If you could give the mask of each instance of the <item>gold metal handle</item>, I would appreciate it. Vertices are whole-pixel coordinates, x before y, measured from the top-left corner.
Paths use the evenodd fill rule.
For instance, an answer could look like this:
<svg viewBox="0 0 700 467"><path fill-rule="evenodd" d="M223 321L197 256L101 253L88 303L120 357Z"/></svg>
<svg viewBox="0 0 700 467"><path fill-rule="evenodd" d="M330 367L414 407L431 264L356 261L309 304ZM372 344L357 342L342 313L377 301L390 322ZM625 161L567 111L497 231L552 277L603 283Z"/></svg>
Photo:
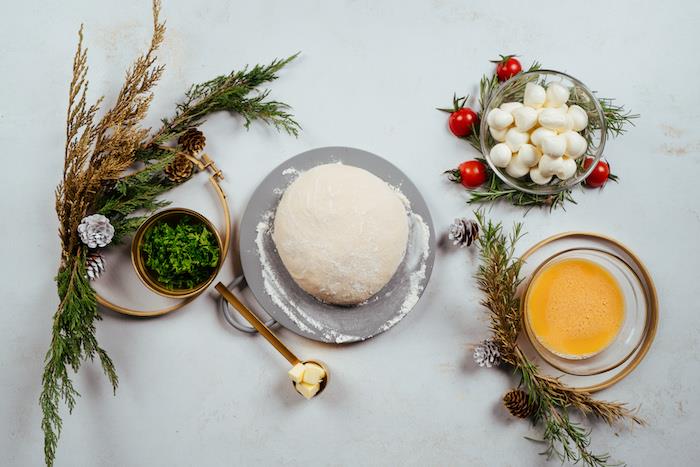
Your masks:
<svg viewBox="0 0 700 467"><path fill-rule="evenodd" d="M228 302L264 337L275 347L275 349L287 359L291 365L295 365L301 361L277 336L273 334L269 328L236 297L233 293L229 291L223 283L220 282L216 284L215 288L224 298Z"/></svg>

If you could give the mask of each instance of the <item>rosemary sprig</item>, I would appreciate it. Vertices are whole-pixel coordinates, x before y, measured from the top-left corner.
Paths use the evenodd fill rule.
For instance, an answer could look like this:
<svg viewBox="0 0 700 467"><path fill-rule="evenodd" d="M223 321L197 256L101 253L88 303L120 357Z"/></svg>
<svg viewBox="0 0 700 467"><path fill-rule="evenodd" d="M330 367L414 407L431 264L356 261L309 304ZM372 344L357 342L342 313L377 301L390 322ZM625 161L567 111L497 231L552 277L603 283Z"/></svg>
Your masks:
<svg viewBox="0 0 700 467"><path fill-rule="evenodd" d="M623 403L602 401L592 398L590 394L574 390L562 383L559 379L542 374L539 369L518 347L517 338L521 328L520 300L516 291L521 282L520 272L523 262L515 256L515 245L523 235L522 224L517 222L509 234L504 233L501 222L495 223L485 218L482 211L474 211L481 231L478 241L480 249L480 264L476 274L477 283L484 296L482 303L489 311L490 325L493 340L498 347L502 360L511 366L520 377L520 384L527 393L529 400L537 409L532 417L533 424L541 423L544 427L542 442L547 446L543 454L549 458L556 456L563 462L581 463L590 467L609 466L610 455L593 453L590 449L591 432L569 418L569 410L577 410L583 415L596 417L609 424L625 420L641 425L645 423Z"/></svg>
<svg viewBox="0 0 700 467"><path fill-rule="evenodd" d="M131 233L146 219L138 211L148 213L167 204L159 196L177 185L163 176L163 168L182 150L172 141L187 128L201 124L211 112L225 111L241 114L247 125L258 119L294 136L300 128L284 103L268 100L269 90L259 91L259 86L277 78L277 73L296 56L232 73L192 87L172 119L164 121L162 127L152 134L142 124L152 98L152 90L165 68L156 63L156 53L164 37L166 27L159 19L160 1L153 0L153 35L148 50L134 61L112 107L97 119L101 99L89 106L87 102L87 53L83 45L82 26L73 65L73 75L69 88L63 177L56 191L56 205L62 249L61 263L56 279L60 302L53 318L51 343L46 356L39 401L43 414L41 425L44 435L44 453L47 466L53 465L61 429L60 404L64 403L71 412L79 395L70 378L69 369L77 372L84 361L98 357L111 386L116 390L118 379L113 362L97 342L95 324L99 318L95 292L86 276L85 263L87 250L78 238L77 227L84 216L97 211L109 217L115 228L115 241Z"/></svg>

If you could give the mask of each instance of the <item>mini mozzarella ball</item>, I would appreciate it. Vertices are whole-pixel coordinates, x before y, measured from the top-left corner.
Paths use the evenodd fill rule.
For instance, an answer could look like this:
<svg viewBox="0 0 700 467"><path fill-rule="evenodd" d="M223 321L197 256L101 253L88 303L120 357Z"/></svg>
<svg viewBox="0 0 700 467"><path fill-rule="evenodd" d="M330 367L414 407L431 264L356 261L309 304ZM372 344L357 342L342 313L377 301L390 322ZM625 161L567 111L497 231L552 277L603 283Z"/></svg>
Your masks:
<svg viewBox="0 0 700 467"><path fill-rule="evenodd" d="M561 157L552 157L545 154L541 157L538 165L540 173L545 177L555 175L558 171L562 169L563 161Z"/></svg>
<svg viewBox="0 0 700 467"><path fill-rule="evenodd" d="M588 115L586 111L581 107L577 105L573 105L568 108L567 114L571 117L573 121L573 125L572 130L577 131L581 131L585 129L588 125Z"/></svg>
<svg viewBox="0 0 700 467"><path fill-rule="evenodd" d="M568 88L558 83L552 83L547 86L546 91L546 96L545 107L560 107L568 101L570 92Z"/></svg>
<svg viewBox="0 0 700 467"><path fill-rule="evenodd" d="M573 130L574 124L572 116L567 112L565 116L566 120L566 125L564 129L562 131L564 132Z"/></svg>
<svg viewBox="0 0 700 467"><path fill-rule="evenodd" d="M566 146L565 155L566 155L573 159L576 159L580 157L586 152L588 144L585 138L577 132L573 131L567 131L561 135L566 139Z"/></svg>
<svg viewBox="0 0 700 467"><path fill-rule="evenodd" d="M520 178L528 174L530 170L528 166L518 162L517 158L518 157L514 156L510 164L506 167L505 172L512 177L516 178Z"/></svg>
<svg viewBox="0 0 700 467"><path fill-rule="evenodd" d="M566 113L561 112L559 109L551 108L545 108L539 115L538 120L541 126L553 130L564 130L567 124Z"/></svg>
<svg viewBox="0 0 700 467"><path fill-rule="evenodd" d="M510 128L507 132L505 142L508 146L512 152L517 152L523 144L528 143L529 139L529 133L520 131L516 128Z"/></svg>
<svg viewBox="0 0 700 467"><path fill-rule="evenodd" d="M500 105L500 109L506 112L512 113L515 109L522 107L523 107L523 104L519 102L508 102Z"/></svg>
<svg viewBox="0 0 700 467"><path fill-rule="evenodd" d="M546 99L546 93L545 89L541 86L537 84L533 83L527 83L525 87L524 93L524 97L523 101L524 105L529 107L538 108L542 107Z"/></svg>
<svg viewBox="0 0 700 467"><path fill-rule="evenodd" d="M528 167L532 167L537 165L542 154L538 148L530 144L523 144L520 148L517 154L513 156L514 161L516 158L519 163Z"/></svg>
<svg viewBox="0 0 700 467"><path fill-rule="evenodd" d="M493 146L489 154L489 157L492 163L497 167L503 168L507 167L510 162L512 158L512 152L508 146L504 143L500 143Z"/></svg>
<svg viewBox="0 0 700 467"><path fill-rule="evenodd" d="M563 156L566 150L567 146L567 142L566 138L562 135L554 135L545 137L542 141L541 147L542 153L548 155L552 157L559 157Z"/></svg>
<svg viewBox="0 0 700 467"><path fill-rule="evenodd" d="M513 122L513 116L509 113L497 108L490 111L487 117L487 122L490 127L500 130L509 127Z"/></svg>
<svg viewBox="0 0 700 467"><path fill-rule="evenodd" d="M531 132L530 139L533 144L537 146L541 146L544 138L550 136L555 136L557 133L554 131L544 127L540 127Z"/></svg>
<svg viewBox="0 0 700 467"><path fill-rule="evenodd" d="M506 127L506 129L498 130L494 128L490 127L489 126L489 131L492 137L498 142L504 142L505 140L506 134L508 130Z"/></svg>
<svg viewBox="0 0 700 467"><path fill-rule="evenodd" d="M544 185L550 182L552 175L544 176L541 171L538 167L532 167L529 172L530 177L533 182L539 185Z"/></svg>
<svg viewBox="0 0 700 467"><path fill-rule="evenodd" d="M531 107L527 106L523 106L512 111L515 123L515 127L519 130L524 132L528 131L534 127L538 122L538 111Z"/></svg>
<svg viewBox="0 0 700 467"><path fill-rule="evenodd" d="M561 159L561 166L555 174L560 180L565 180L571 178L575 174L577 169L577 165L575 161L567 156L563 156Z"/></svg>

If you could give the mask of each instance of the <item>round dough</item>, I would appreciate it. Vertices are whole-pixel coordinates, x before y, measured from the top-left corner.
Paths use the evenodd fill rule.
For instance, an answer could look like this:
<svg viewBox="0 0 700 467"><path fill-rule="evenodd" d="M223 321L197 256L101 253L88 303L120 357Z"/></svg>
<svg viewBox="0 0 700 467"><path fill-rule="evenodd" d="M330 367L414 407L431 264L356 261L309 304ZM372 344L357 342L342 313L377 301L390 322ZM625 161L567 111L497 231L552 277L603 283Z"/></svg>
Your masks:
<svg viewBox="0 0 700 467"><path fill-rule="evenodd" d="M408 216L403 203L396 192L384 181L367 171L356 167L336 163L317 166L301 174L286 190L276 211L272 236L282 261L292 277L301 288L323 302L342 305L359 304L374 295L390 281L404 257L408 239Z"/></svg>

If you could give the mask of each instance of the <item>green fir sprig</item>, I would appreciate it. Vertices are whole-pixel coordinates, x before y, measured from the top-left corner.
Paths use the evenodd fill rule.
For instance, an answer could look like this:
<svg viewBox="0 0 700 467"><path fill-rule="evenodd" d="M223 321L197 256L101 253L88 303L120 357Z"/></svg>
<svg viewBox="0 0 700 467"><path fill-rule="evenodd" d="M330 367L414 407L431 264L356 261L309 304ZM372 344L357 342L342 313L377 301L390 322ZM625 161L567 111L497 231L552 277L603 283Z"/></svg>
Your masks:
<svg viewBox="0 0 700 467"><path fill-rule="evenodd" d="M610 425L624 420L643 426L644 421L623 403L602 401L594 398L589 394L570 388L557 378L542 374L539 368L519 348L517 341L521 328L521 315L518 288L522 280L520 273L523 263L515 254L516 245L523 235L523 225L517 222L510 233L503 232L502 224L486 219L482 211L476 211L475 215L480 227L478 242L480 263L475 277L483 296L482 303L488 310L493 341L498 347L502 361L511 366L520 378L520 387L527 393L529 404L536 408L530 420L535 424L543 426L544 455L548 458L556 457L563 462L580 463L588 467L601 467L609 465L610 455L591 452L591 431L570 419L570 411L577 411L584 417L590 416L601 420Z"/></svg>

